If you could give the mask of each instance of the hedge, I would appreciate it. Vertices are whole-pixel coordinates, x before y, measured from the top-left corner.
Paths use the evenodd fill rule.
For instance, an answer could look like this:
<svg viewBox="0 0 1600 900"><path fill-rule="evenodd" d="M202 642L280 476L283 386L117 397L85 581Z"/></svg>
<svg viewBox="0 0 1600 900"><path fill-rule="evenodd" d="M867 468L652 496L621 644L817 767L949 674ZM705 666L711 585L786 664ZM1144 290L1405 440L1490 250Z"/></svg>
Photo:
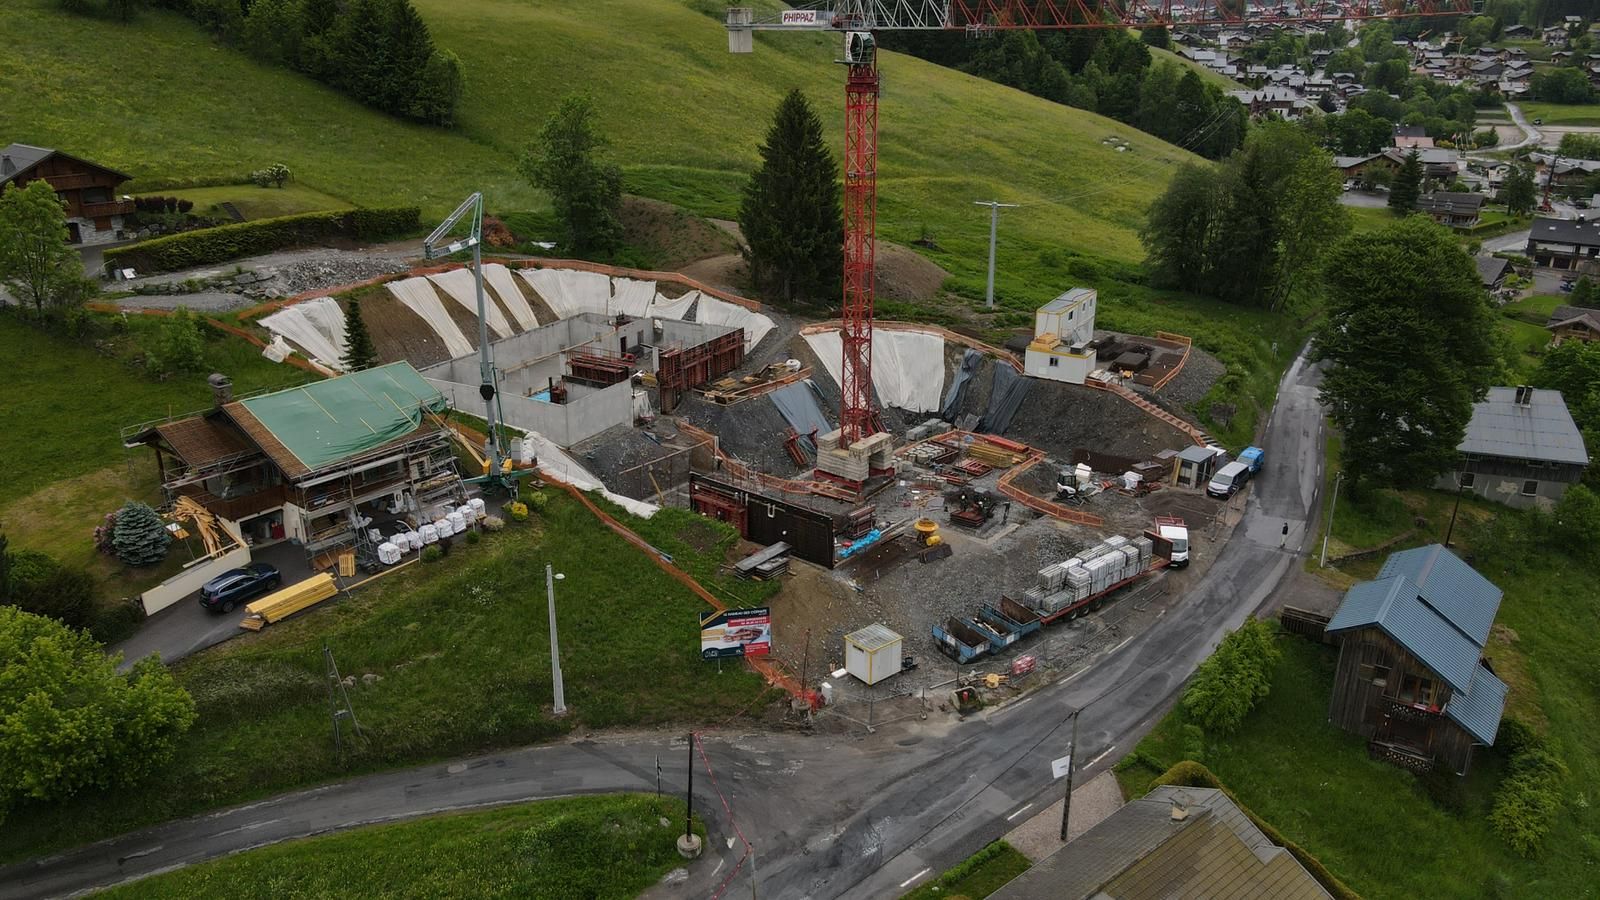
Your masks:
<svg viewBox="0 0 1600 900"><path fill-rule="evenodd" d="M103 257L108 268L133 268L141 273L169 271L217 263L270 252L293 246L321 243L338 236L368 241L410 232L419 227L420 211L417 207L369 208L300 214L227 225L166 236L106 251Z"/></svg>
<svg viewBox="0 0 1600 900"><path fill-rule="evenodd" d="M1336 900L1361 900L1360 896L1324 867L1318 859L1303 848L1286 838L1244 805L1210 770L1200 763L1186 760L1173 766L1151 783L1150 790L1163 785L1177 785L1218 789L1243 812L1246 817L1271 841L1287 850Z"/></svg>

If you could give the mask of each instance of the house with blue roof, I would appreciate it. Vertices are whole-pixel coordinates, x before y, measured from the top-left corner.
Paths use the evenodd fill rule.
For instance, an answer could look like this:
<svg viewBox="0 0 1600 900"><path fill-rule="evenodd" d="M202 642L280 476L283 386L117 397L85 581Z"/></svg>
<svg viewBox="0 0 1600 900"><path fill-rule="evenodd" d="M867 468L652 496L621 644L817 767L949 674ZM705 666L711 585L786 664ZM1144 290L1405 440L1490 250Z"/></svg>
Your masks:
<svg viewBox="0 0 1600 900"><path fill-rule="evenodd" d="M1367 738L1370 755L1418 772L1441 766L1465 776L1475 748L1494 744L1508 688L1495 674L1483 653L1503 592L1442 545L1436 544L1390 554L1376 579L1352 586L1326 628L1326 634L1341 646L1328 719L1340 728Z"/></svg>

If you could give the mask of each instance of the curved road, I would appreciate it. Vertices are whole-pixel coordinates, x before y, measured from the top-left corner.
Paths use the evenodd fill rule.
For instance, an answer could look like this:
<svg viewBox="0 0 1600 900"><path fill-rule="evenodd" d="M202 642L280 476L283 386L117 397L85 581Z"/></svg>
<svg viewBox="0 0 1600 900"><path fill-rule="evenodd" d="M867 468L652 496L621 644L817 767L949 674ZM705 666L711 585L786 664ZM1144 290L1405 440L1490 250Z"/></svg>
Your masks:
<svg viewBox="0 0 1600 900"><path fill-rule="evenodd" d="M704 743L717 780L695 777L695 803L713 830L705 858L691 866L686 880L649 891L662 896L708 896L739 862L742 852L721 808L724 795L740 832L757 848L734 882L741 893L754 874L761 896L772 898L873 898L898 895L908 886L959 861L1014 826L1007 816L1052 803L1059 789L1050 776L1050 760L1063 754L1071 732L1065 726L1072 709L1081 709L1078 757L1088 776L1105 768L1147 731L1191 672L1227 631L1265 603L1310 539L1322 464L1322 413L1316 398L1318 375L1301 354L1285 377L1265 437L1267 468L1255 483L1233 537L1176 610L1074 677L960 723L891 724L866 737L752 733L707 735ZM162 825L0 870L0 898L60 896L107 886L273 842L446 810L592 792L653 789L659 759L668 789L681 792L688 747L684 738L645 733L571 742L357 778ZM1280 549L1283 524L1289 523L1288 549Z"/></svg>

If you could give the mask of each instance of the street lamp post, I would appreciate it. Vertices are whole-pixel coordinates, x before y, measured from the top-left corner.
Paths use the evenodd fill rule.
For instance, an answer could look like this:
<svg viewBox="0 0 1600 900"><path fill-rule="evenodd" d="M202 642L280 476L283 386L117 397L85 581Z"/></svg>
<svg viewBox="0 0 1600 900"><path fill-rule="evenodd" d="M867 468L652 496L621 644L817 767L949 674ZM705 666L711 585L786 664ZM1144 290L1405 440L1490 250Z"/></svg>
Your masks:
<svg viewBox="0 0 1600 900"><path fill-rule="evenodd" d="M1336 511L1337 500L1342 480L1342 470L1336 473L1332 498L1330 504L1330 516L1322 545L1320 567L1326 568L1326 561L1328 540L1332 530Z"/></svg>
<svg viewBox="0 0 1600 900"><path fill-rule="evenodd" d="M560 664L555 602L554 587L555 580L564 580L564 574L553 572L553 566L547 563L547 588L552 674L554 697L553 716L562 716L566 714L563 679Z"/></svg>

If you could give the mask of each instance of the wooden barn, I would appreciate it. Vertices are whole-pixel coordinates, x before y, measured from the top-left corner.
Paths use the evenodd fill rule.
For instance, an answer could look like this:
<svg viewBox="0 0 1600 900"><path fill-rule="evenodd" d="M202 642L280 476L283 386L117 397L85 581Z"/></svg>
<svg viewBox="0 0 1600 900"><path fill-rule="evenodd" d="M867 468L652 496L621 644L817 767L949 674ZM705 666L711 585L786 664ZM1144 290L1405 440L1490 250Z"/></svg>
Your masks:
<svg viewBox="0 0 1600 900"><path fill-rule="evenodd" d="M1368 739L1370 755L1421 773L1440 765L1465 776L1475 748L1494 744L1508 689L1481 656L1503 593L1499 589L1440 544L1391 554L1375 580L1353 586L1325 630L1341 646L1329 711L1331 723Z"/></svg>
<svg viewBox="0 0 1600 900"><path fill-rule="evenodd" d="M45 180L65 204L70 241L75 244L102 244L118 240L122 235L123 217L134 212L134 201L115 196L116 187L131 179L130 175L88 161L57 150L13 143L0 150L0 190L8 183L21 187L34 180Z"/></svg>

